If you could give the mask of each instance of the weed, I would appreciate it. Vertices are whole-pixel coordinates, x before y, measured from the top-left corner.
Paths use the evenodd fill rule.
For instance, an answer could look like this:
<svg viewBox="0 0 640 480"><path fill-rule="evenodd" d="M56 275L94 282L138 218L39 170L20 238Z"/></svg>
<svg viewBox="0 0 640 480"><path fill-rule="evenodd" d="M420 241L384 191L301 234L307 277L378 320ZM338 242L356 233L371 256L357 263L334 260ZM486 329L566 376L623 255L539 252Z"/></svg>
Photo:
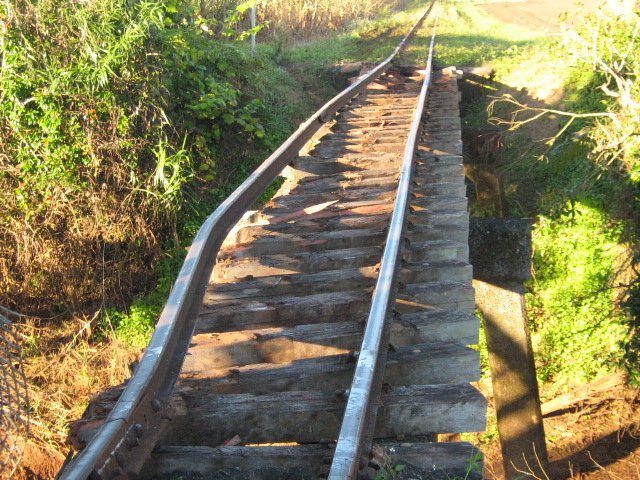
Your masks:
<svg viewBox="0 0 640 480"><path fill-rule="evenodd" d="M380 469L376 475L374 480L392 480L398 477L398 475L402 473L406 468L406 464L399 463L390 468L384 468Z"/></svg>
<svg viewBox="0 0 640 480"><path fill-rule="evenodd" d="M537 330L535 339L541 354L538 359L541 363L538 371L543 380L586 381L605 373L620 363L622 352L618 341L625 336L625 317L614 308L614 290L608 287L613 276L617 252L616 246L622 232L621 226L610 222L606 214L583 203L571 201L557 219L540 217L533 234L536 267L533 294L529 296L530 313Z"/></svg>

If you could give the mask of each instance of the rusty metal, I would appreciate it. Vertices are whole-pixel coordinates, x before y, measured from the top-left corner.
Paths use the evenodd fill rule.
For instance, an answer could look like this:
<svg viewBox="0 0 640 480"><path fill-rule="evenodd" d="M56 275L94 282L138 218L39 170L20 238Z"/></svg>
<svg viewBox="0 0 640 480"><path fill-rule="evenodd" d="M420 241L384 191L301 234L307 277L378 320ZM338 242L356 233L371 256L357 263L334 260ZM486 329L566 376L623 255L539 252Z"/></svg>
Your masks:
<svg viewBox="0 0 640 480"><path fill-rule="evenodd" d="M158 322L151 340L137 369L120 398L103 425L84 450L61 471L58 478L75 480L129 478L135 476L153 448L162 428L163 418L167 417L168 402L176 381L193 332L198 311L220 247L227 234L246 211L323 124L333 118L336 112L387 70L431 9L431 5L389 57L323 106L312 116L229 196L203 224L192 244Z"/></svg>
<svg viewBox="0 0 640 480"><path fill-rule="evenodd" d="M356 478L362 463L361 458L368 456L371 446L387 352L389 333L389 315L395 303L395 297L402 248L405 242L405 233L415 151L417 147L424 109L431 77L433 51L436 28L434 24L422 88L413 117L405 148L395 203L369 315L348 400L334 457L329 476L329 480L340 480Z"/></svg>

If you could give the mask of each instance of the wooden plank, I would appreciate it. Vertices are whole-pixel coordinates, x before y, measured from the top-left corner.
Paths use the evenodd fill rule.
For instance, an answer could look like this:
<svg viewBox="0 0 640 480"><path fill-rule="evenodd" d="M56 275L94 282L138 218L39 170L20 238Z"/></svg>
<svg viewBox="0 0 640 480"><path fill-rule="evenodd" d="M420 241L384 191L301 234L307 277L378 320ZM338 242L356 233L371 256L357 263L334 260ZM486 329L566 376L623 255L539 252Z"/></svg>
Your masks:
<svg viewBox="0 0 640 480"><path fill-rule="evenodd" d="M401 465L411 466L411 472L421 471L422 478L434 478L453 479L458 478L468 480L481 480L483 476L483 459L482 454L478 448L468 442L449 442L433 443L429 442L419 443L380 442L374 447L375 451L381 449L385 458L389 459L392 466Z"/></svg>
<svg viewBox="0 0 640 480"><path fill-rule="evenodd" d="M441 175L446 174L454 176L464 176L464 166L461 158L459 162L451 163L442 163L434 161L428 161L416 159L415 173L416 177L421 179L429 175L437 174Z"/></svg>
<svg viewBox="0 0 640 480"><path fill-rule="evenodd" d="M400 289L396 302L396 310L402 313L412 313L437 309L461 310L470 313L474 311L475 305L474 291L472 287L466 283L424 282L426 283L411 284L407 285Z"/></svg>
<svg viewBox="0 0 640 480"><path fill-rule="evenodd" d="M354 128L369 128L373 127L384 128L390 126L401 126L403 125L407 127L411 124L411 118L407 116L390 114L383 117L371 117L369 118L360 116L356 117L350 114L346 111L343 115L345 122L342 122L338 128L344 128L343 125L348 125Z"/></svg>
<svg viewBox="0 0 640 480"><path fill-rule="evenodd" d="M409 218L413 224L419 223L437 226L441 225L450 227L457 226L468 228L469 216L466 210L459 209L457 210L451 210L433 211L426 209L419 209L420 207L414 209Z"/></svg>
<svg viewBox="0 0 640 480"><path fill-rule="evenodd" d="M183 367L185 371L213 368L224 368L251 364L288 362L300 359L339 354L358 348L362 338L363 322L351 320L327 324L313 324L301 325L289 328L269 328L237 332L215 333L201 333L194 335L189 352L185 359Z"/></svg>
<svg viewBox="0 0 640 480"><path fill-rule="evenodd" d="M184 370L202 370L208 368L226 368L250 364L288 362L300 359L345 353L359 348L363 329L363 323L355 320L326 324L317 324L301 325L290 328L275 328L211 334L203 333L195 335L192 339L192 344L184 363ZM391 344L397 346L446 341L472 345L478 342L479 321L474 315L460 311L427 310L416 313L405 313L391 324Z"/></svg>
<svg viewBox="0 0 640 480"><path fill-rule="evenodd" d="M207 478L223 478L233 480L294 480L318 478L328 465L333 454L333 448L325 444L309 444L307 445L275 446L241 446L219 447L193 446L161 446L155 450L140 476L140 480L173 480L180 477L189 478L195 476L201 476ZM399 465L407 465L423 471L424 475L438 475L444 478L465 478L475 480L474 473L467 473L471 464L482 468L481 453L477 448L467 442L423 443L411 443L385 442L376 444L375 451L381 450L392 466Z"/></svg>
<svg viewBox="0 0 640 480"><path fill-rule="evenodd" d="M601 401L600 394L605 392L614 390L623 385L628 381L628 373L621 371L616 371L586 384L575 387L570 392L562 394L546 402L541 405L541 410L543 417L553 413L571 408L579 404L592 403Z"/></svg>
<svg viewBox="0 0 640 480"><path fill-rule="evenodd" d="M447 240L430 240L423 242L411 242L403 253L403 258L409 262L421 263L451 261L455 261L464 262L468 261L469 251L468 243L464 243Z"/></svg>
<svg viewBox="0 0 640 480"><path fill-rule="evenodd" d="M459 164L463 163L462 154L453 152L443 152L437 153L428 147L424 145L419 145L416 154L416 158L418 162L421 161L431 162L443 164L449 163L450 164Z"/></svg>
<svg viewBox="0 0 640 480"><path fill-rule="evenodd" d="M385 212L391 213L393 209L393 204L395 195L375 195L368 197L363 195L359 198L350 200L346 200L342 198L334 192L333 198L329 201L311 204L304 202L296 206L278 207L267 207L253 217L253 221L258 222L266 222L272 224L293 221L300 219L324 218L334 216L349 214L360 214L361 210L366 215L372 213L379 214Z"/></svg>
<svg viewBox="0 0 640 480"><path fill-rule="evenodd" d="M317 274L323 271L345 269L364 269L378 264L382 254L382 246L375 246L331 250L293 251L287 254L261 254L259 249L256 253L252 248L227 249L218 261L214 278L218 280L251 278L282 275L305 274ZM467 262L469 253L467 244L448 240L433 240L421 241L411 241L403 256L407 262L421 263L454 260ZM465 225L466 215L447 214L448 218L457 218L457 225ZM427 225L437 225L437 215L433 215L435 220L423 222ZM204 297L206 302L209 297ZM352 288L360 288L356 285Z"/></svg>
<svg viewBox="0 0 640 480"><path fill-rule="evenodd" d="M458 341L463 344L469 345L478 344L479 319L470 312L451 310L423 310L425 311L403 313L392 325L392 343L409 344L415 341L413 335L426 342L449 341Z"/></svg>
<svg viewBox="0 0 640 480"><path fill-rule="evenodd" d="M410 239L415 238L426 238L432 240L448 240L465 243L468 241L469 231L469 225L455 225L451 226L445 225L434 225L427 223L416 222L410 221L408 236Z"/></svg>
<svg viewBox="0 0 640 480"><path fill-rule="evenodd" d="M455 261L440 261L413 263L408 262L401 271L400 276L400 281L405 284L428 282L444 282L446 281L458 283L471 282L473 274L473 269L471 265L467 263L453 260Z"/></svg>
<svg viewBox="0 0 640 480"><path fill-rule="evenodd" d="M286 296L269 298L262 301L250 301L239 303L228 302L227 306L205 305L201 310L194 333L220 332L270 327L282 327L291 326L302 322L306 323L338 322L350 319L365 319L368 313L371 296L370 291L363 291L333 292L302 296Z"/></svg>
<svg viewBox="0 0 640 480"><path fill-rule="evenodd" d="M331 191L336 192L352 189L361 190L366 188L379 187L383 185L391 186L397 183L398 168L386 168L385 162L375 161L368 159L369 162L375 165L365 171L347 172L343 172L336 174L313 177L306 177L302 179L295 185L296 193L309 193ZM359 160L363 160L362 156L358 156ZM318 162L321 160L313 159L314 161Z"/></svg>
<svg viewBox="0 0 640 480"><path fill-rule="evenodd" d="M358 167L356 171L344 172L350 174L366 174L367 170L377 170L396 169L397 172L401 163L401 156L396 152L380 152L374 153L368 152L350 151L338 152L336 151L334 156L323 156L315 154L315 152L311 152L309 156L313 158L316 163L340 163L354 167Z"/></svg>
<svg viewBox="0 0 640 480"><path fill-rule="evenodd" d="M453 181L455 182L438 182L426 184L422 184L418 187L420 192L426 195L435 195L458 196L466 196L466 186L459 182Z"/></svg>
<svg viewBox="0 0 640 480"><path fill-rule="evenodd" d="M386 438L410 434L417 436L435 433L451 433L484 431L486 424L486 400L481 393L469 384L459 385L416 385L408 387L394 387L390 393L383 394L381 407L378 412L376 431L376 438Z"/></svg>
<svg viewBox="0 0 640 480"><path fill-rule="evenodd" d="M251 298L256 299L263 297L278 295L296 295L313 293L342 291L357 288L368 288L373 286L378 275L378 266L353 269L331 270L308 274L277 275L260 277L246 277L240 281L224 283L218 283L210 285L205 294L205 302L222 302L231 299ZM404 283L433 282L448 280L454 282L472 281L472 267L466 262L444 260L446 261L416 262L407 262L405 266L400 273L400 280Z"/></svg>
<svg viewBox="0 0 640 480"><path fill-rule="evenodd" d="M467 211L468 199L464 196L440 195L436 196L432 195L430 196L425 194L419 190L413 192L410 204L411 207L415 207L428 209L432 211L447 210L455 210L465 212Z"/></svg>
<svg viewBox="0 0 640 480"><path fill-rule="evenodd" d="M380 105L363 106L352 109L349 112L349 118L362 118L369 115L377 118L394 115L403 114L408 118L411 119L413 111L415 110L415 105L408 105L400 106L390 105L386 102Z"/></svg>
<svg viewBox="0 0 640 480"><path fill-rule="evenodd" d="M345 142L333 142L330 145L321 143L310 152L313 156L328 159L333 159L351 153L358 153L362 154L364 149L361 145ZM378 153L395 153L401 157L404 145L402 141L394 143L374 143L366 147L366 152L368 156L374 156Z"/></svg>
<svg viewBox="0 0 640 480"><path fill-rule="evenodd" d="M355 364L355 358L353 353L296 360L282 364L254 364L231 369L213 369L209 366L198 370L183 369L181 379L181 388L187 388L194 392L198 390L213 393L244 393L263 394L289 390L294 391L320 389L327 391L335 391L348 388L351 383ZM413 345L394 348L389 354L385 371L385 383L397 386L417 384L433 384L470 382L479 380L479 352L455 343Z"/></svg>
<svg viewBox="0 0 640 480"><path fill-rule="evenodd" d="M160 446L155 449L140 476L140 480L175 480L179 478L222 478L232 480L294 480L318 478L332 457L333 451L328 445L314 444L310 445L280 446L257 446L253 447L239 446L220 447L194 446Z"/></svg>
<svg viewBox="0 0 640 480"><path fill-rule="evenodd" d="M339 191L332 189L306 192L293 190L291 195L282 196L273 199L269 207L264 210L264 214L269 215L275 215L286 208L291 209L301 209L316 206L331 201L339 200L342 203L360 201L364 198L375 199L382 199L393 202L395 198L395 193L396 181L391 182L386 182L379 185L363 187L362 189L352 188L344 189Z"/></svg>
<svg viewBox="0 0 640 480"><path fill-rule="evenodd" d="M451 183L465 183L465 177L448 173L425 173L422 179L420 175L416 175L415 181L420 181L421 184L426 185L433 183L440 183L444 182Z"/></svg>
<svg viewBox="0 0 640 480"><path fill-rule="evenodd" d="M405 129L378 129L380 130L352 132L354 131L342 132L335 132L330 138L329 145L340 145L344 143L367 146L373 143L380 144L395 145L399 145L403 147L405 143L407 130Z"/></svg>
<svg viewBox="0 0 640 480"><path fill-rule="evenodd" d="M242 394L222 395L204 395L200 392L193 396L186 392L174 397L173 414L161 443L167 445L201 445L216 446L238 435L243 443L288 442L312 443L335 438L339 430L343 411L347 396L335 393L305 391L301 392L283 392L261 395ZM376 428L376 437L381 438L393 437L411 432L415 435L480 431L485 427L486 400L479 392L468 384L455 385L425 385L406 387L389 387L383 395Z"/></svg>
<svg viewBox="0 0 640 480"><path fill-rule="evenodd" d="M364 268L375 265L379 262L382 255L382 249L380 245L374 246L310 252L292 252L288 254L280 254L253 256L250 250L234 252L231 257L222 257L216 267L215 279L221 279L255 277L292 274L312 274L327 270L336 270L341 268L350 269Z"/></svg>
<svg viewBox="0 0 640 480"><path fill-rule="evenodd" d="M251 226L243 229L236 234L237 238L244 240L233 245L228 245L220 251L219 258L228 257L235 254L250 251L255 255L261 255L278 254L288 252L312 251L367 247L373 245L378 245L384 241L384 228L376 228L346 229L327 232L279 232L275 234L268 232L261 226Z"/></svg>
<svg viewBox="0 0 640 480"><path fill-rule="evenodd" d="M251 277L242 281L210 285L205 294L205 303L223 301L230 298L236 299L273 296L274 295L286 295L321 292L325 293L360 288L367 288L373 286L378 274L377 267L366 267L355 269L330 270L309 274L299 274L267 276L255 278Z"/></svg>
<svg viewBox="0 0 640 480"><path fill-rule="evenodd" d="M460 155L462 152L462 141L453 141L435 145L436 144L431 144L427 147L429 152L436 155Z"/></svg>
<svg viewBox="0 0 640 480"><path fill-rule="evenodd" d="M225 256L229 252L241 251L255 247L262 254L289 252L310 251L327 248L328 249L354 248L367 246L379 239L383 241L388 221L388 215L367 217L366 219L344 218L331 219L327 222L334 229L326 232L317 227L303 230L299 224L259 225L247 225L238 229L227 239L227 243L221 252L221 256ZM450 239L467 243L469 226L443 225L436 228L422 214L409 215L409 228L406 235L413 242L440 239ZM441 197L426 197L425 203L434 205L436 209L443 208L463 202L463 197L451 197L446 195Z"/></svg>

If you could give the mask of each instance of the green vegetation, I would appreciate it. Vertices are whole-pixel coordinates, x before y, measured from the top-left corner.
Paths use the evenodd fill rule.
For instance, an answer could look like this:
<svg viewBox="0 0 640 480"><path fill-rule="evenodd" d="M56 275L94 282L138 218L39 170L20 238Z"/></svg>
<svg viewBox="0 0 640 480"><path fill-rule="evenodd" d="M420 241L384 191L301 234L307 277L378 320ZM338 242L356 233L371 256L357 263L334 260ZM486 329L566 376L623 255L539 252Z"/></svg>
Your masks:
<svg viewBox="0 0 640 480"><path fill-rule="evenodd" d="M612 13L602 9L590 17L584 27L559 39L543 38L525 30L496 28L494 21L476 7L454 2L443 8L456 12L443 23L448 45L439 49L443 63L491 66L491 78L469 78L464 124L472 128L500 133L491 156L499 162L497 169L504 182L507 215L534 217L534 277L527 296L541 380L560 384L586 381L623 366L639 381L637 365L638 291L638 214L640 187L637 176L638 160L638 109L640 97L637 60L640 52L636 39L640 22L638 11ZM494 216L493 207L480 206L475 211ZM489 126L491 114L499 128ZM486 106L492 103L493 111L488 116ZM539 113L542 120L530 120ZM557 94L564 90L564 100Z"/></svg>
<svg viewBox="0 0 640 480"><path fill-rule="evenodd" d="M113 305L124 306L131 296L149 290L151 275L167 251L180 252L205 215L238 183L268 151L278 145L312 107L302 95L297 99L288 94L298 88L289 75L263 55L253 56L243 44L218 39L209 33L206 20L170 3L99 0L83 3L53 0L46 2L3 3L1 13L7 18L0 45L3 60L0 81L0 125L4 133L0 149L0 196L5 207L0 215L1 286L0 301L31 314L77 313Z"/></svg>
<svg viewBox="0 0 640 480"><path fill-rule="evenodd" d="M570 73L570 85L566 108L577 115L597 113L598 117L568 116L549 153L547 191L539 204L543 209L534 240L536 251L536 273L534 311L541 307L541 314L533 318L539 325L541 351L544 362L541 375L559 380L586 381L617 367L625 366L634 382L640 381L637 368L637 346L634 342L640 312L629 309L640 281L637 274L640 194L640 155L638 139L640 128L640 84L638 80L640 51L636 38L640 24L640 11L616 13L602 9L589 17L584 27L566 36L564 45L574 67ZM557 192L565 191L565 198L561 200Z"/></svg>
<svg viewBox="0 0 640 480"><path fill-rule="evenodd" d="M470 1L453 1L438 4L439 19L437 54L438 62L445 65L465 66L472 65L483 65L487 63L507 65L522 52L524 48L539 40L540 35L515 26L502 23L488 15L482 8Z"/></svg>
<svg viewBox="0 0 640 480"><path fill-rule="evenodd" d="M319 99L303 92L304 87L316 87L329 76L326 66L339 61L384 58L422 7L393 14L387 7L385 21L359 22L353 32L333 35L330 43L308 44L291 49L282 37L261 45L253 56L245 43L245 13L251 2L213 2L207 7L161 0L149 2L49 0L45 2L3 2L0 11L8 20L3 26L0 48L3 60L0 81L0 126L6 133L0 146L0 197L6 207L0 214L0 302L32 315L93 313L97 309L112 312L99 323L106 334L111 328L140 344L165 298L185 248L205 216L263 159L291 133ZM345 3L340 23L327 28L344 29L348 22L379 9L381 1L367 3L359 13ZM139 295L130 316L115 312ZM326 87L319 89L324 100L336 92ZM268 11L272 23L278 14L273 3ZM144 296L158 284L158 295Z"/></svg>
<svg viewBox="0 0 640 480"><path fill-rule="evenodd" d="M133 351L145 344L191 239L206 215L321 102L335 93L328 67L344 62L375 61L386 57L425 6L421 1L366 1L357 13L350 2L317 2L324 14L293 16L292 2L272 2L262 21L256 55L248 49L246 10L254 1L218 0L207 2L96 0L11 0L0 3L0 202L0 303L30 315L52 318L37 326L68 328L52 335L48 348L35 327L28 333L30 378L34 378L34 417L51 423L51 430L37 435L60 448L67 418L79 416L79 396L88 397L94 386L117 383L126 376ZM639 380L640 284L638 280L638 210L640 206L638 147L639 60L637 11L600 17L595 26L567 39L561 51L559 41L495 21L474 2L463 0L439 3L440 23L436 55L438 64L493 66L494 72L478 86L482 92L465 105L465 126L487 127L489 95L507 94L532 106L543 107L552 88L565 87L565 109L579 113L606 112L598 118L552 117L514 132L501 132L504 147L497 153L505 186L507 210L510 215L536 217L534 275L528 296L541 377L546 381L583 381L623 365ZM61 391L52 396L44 370L33 360L40 355L44 361L69 366L55 379ZM418 41L407 50L407 63L425 58L430 27L426 24ZM493 113L510 121L514 106L503 105ZM550 145L535 142L555 135L569 120L572 124ZM563 52L562 67L550 61ZM108 371L96 384L95 372ZM336 32L314 39L316 33ZM311 18L326 23L310 25Z"/></svg>
<svg viewBox="0 0 640 480"><path fill-rule="evenodd" d="M542 379L569 382L584 382L602 375L621 364L623 353L619 343L627 333L626 316L615 307L616 291L609 287L615 272L615 262L620 253L621 225L611 224L607 215L595 208L578 202L568 202L565 211L556 217L541 216L538 221L534 242L536 268L533 292L529 294L529 305L538 333L538 350L542 364L538 372Z"/></svg>

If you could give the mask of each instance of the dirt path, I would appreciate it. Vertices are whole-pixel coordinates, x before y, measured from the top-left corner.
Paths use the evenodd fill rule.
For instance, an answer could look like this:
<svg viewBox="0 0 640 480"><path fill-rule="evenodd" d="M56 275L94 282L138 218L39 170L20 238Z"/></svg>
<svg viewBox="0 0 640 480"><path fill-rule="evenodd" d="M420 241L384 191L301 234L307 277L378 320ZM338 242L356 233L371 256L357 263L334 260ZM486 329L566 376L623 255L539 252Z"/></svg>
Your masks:
<svg viewBox="0 0 640 480"><path fill-rule="evenodd" d="M551 34L560 32L562 28L561 15L566 14L568 23L574 23L601 4L603 0L583 0L579 2L575 0L519 0L506 2L486 3L481 6L485 11L501 21L523 26L533 31Z"/></svg>
<svg viewBox="0 0 640 480"><path fill-rule="evenodd" d="M544 480L640 480L640 420L637 413L640 406L640 390L627 387L621 387L592 398L587 402L545 418L544 425L550 463ZM485 455L485 479L490 480L500 480L504 479L499 443L497 439L481 447Z"/></svg>

